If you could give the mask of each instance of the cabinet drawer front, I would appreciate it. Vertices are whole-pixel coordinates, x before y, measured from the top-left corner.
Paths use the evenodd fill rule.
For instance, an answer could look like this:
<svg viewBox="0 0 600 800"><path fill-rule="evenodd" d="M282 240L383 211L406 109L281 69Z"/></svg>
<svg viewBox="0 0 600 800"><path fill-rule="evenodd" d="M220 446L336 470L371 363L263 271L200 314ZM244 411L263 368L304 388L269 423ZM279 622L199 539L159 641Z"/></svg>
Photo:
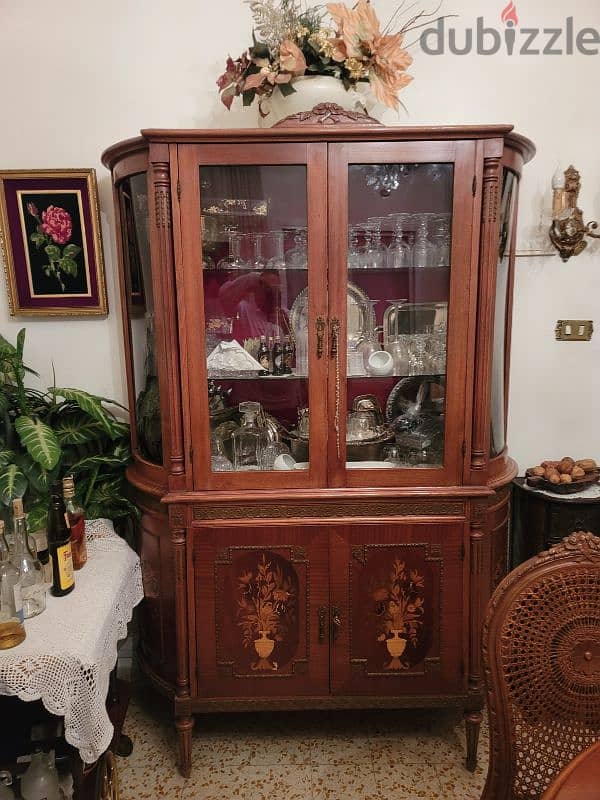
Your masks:
<svg viewBox="0 0 600 800"><path fill-rule="evenodd" d="M327 595L327 533L316 526L294 527L275 526L247 527L215 527L194 529L194 562L197 680L199 697L248 698L326 694L328 690L328 645L323 629Z"/></svg>
<svg viewBox="0 0 600 800"><path fill-rule="evenodd" d="M332 606L340 609L341 623L338 636L332 646L332 691L337 694L402 695L431 695L461 691L463 684L465 606L463 546L464 526L463 521L374 525L355 525L336 530L331 539L332 589Z"/></svg>

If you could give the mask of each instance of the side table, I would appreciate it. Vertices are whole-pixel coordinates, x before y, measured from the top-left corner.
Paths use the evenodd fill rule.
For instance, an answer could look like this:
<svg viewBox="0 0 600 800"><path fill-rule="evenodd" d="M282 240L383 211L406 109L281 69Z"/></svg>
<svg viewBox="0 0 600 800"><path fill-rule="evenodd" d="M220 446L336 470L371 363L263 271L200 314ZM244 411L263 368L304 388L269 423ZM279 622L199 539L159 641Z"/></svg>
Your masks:
<svg viewBox="0 0 600 800"><path fill-rule="evenodd" d="M600 536L600 484L596 484L579 493L571 495L560 495L537 489L528 486L525 478L516 478L514 482L511 545L511 564L513 569L528 559L559 542L567 535L578 530L584 530Z"/></svg>

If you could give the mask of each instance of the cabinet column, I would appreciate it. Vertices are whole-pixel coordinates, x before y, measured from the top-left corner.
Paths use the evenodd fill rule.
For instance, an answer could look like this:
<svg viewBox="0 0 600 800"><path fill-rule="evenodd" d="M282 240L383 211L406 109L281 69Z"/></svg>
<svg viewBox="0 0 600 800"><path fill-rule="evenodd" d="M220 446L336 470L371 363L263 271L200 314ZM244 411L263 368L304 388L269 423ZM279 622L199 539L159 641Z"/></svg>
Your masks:
<svg viewBox="0 0 600 800"><path fill-rule="evenodd" d="M170 510L171 539L173 551L176 590L175 617L177 660L177 673L175 695L175 724L178 736L178 747L179 767L183 777L189 777L191 770L191 743L194 720L192 715L189 671L187 595L186 586L187 561L186 554L186 508L174 506Z"/></svg>
<svg viewBox="0 0 600 800"><path fill-rule="evenodd" d="M499 219L500 177L502 172L501 159L502 148L498 147L498 156L486 158L484 162L482 214L479 265L478 323L476 346L474 411L473 416L473 434L471 452L471 469L475 476L480 476L487 468L489 460L490 440L491 374L492 367L496 275L499 241ZM477 483L486 482L481 476L471 481Z"/></svg>

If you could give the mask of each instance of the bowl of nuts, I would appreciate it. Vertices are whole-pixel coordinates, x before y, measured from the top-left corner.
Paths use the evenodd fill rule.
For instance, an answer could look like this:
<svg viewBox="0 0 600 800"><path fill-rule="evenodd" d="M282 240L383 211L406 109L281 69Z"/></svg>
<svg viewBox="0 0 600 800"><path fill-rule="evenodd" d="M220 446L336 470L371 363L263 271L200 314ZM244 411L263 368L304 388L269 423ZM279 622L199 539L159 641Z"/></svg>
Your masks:
<svg viewBox="0 0 600 800"><path fill-rule="evenodd" d="M581 491L600 479L600 471L594 459L584 459L576 461L568 456L558 461L543 461L540 465L530 468L526 472L528 486L561 494L571 494Z"/></svg>

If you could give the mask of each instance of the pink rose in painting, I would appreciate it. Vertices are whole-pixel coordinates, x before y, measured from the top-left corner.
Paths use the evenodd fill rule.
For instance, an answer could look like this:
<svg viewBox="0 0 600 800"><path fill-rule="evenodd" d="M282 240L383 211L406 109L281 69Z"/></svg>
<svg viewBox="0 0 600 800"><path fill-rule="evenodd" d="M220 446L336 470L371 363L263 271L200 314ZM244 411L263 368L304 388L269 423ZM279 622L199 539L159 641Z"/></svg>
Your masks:
<svg viewBox="0 0 600 800"><path fill-rule="evenodd" d="M50 205L46 210L42 212L42 223L41 228L43 232L51 237L56 244L66 244L72 236L72 222L69 213L62 208Z"/></svg>

